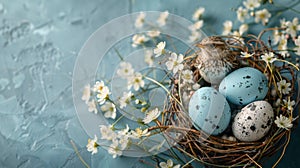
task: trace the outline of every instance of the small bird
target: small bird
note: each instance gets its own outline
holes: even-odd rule
[[[204,80],[214,85],[215,85],[219,84],[226,75],[234,68],[235,64],[235,58],[230,49],[229,48],[228,44],[220,37],[216,36],[213,36],[205,38],[203,40],[196,44],[196,46],[200,50],[195,52],[196,56],[195,65],[198,69],[200,73]]]

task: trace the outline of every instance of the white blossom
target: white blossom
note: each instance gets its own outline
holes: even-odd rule
[[[202,16],[205,11],[205,8],[201,7],[199,7],[194,13],[192,19],[195,21],[199,20]]]
[[[129,127],[126,123],[126,128],[123,129],[118,131],[117,134],[119,135],[116,135],[120,138],[121,137],[129,134]]]
[[[196,31],[203,27],[203,20],[198,20],[200,21],[196,21],[195,23],[190,26],[189,27],[190,30],[192,31]]]
[[[245,20],[245,19],[249,18],[248,10],[243,8],[244,7],[239,7],[237,11],[237,17],[239,21],[243,23]]]
[[[127,62],[121,62],[120,65],[120,67],[117,71],[117,75],[125,79],[126,79],[133,76],[134,72],[134,69],[133,69],[131,64]]]
[[[90,112],[94,112],[96,115],[98,112],[97,107],[95,101],[96,100],[92,100],[87,103],[88,107],[88,111]]]
[[[139,104],[140,102],[139,98],[138,100],[137,98],[135,101],[135,104]]]
[[[116,108],[114,104],[110,102],[106,102],[105,104],[101,106],[101,111],[104,112],[104,117],[106,118],[110,118],[115,119],[116,117]]]
[[[148,124],[152,121],[156,119],[160,116],[161,113],[162,112],[157,109],[159,108],[156,108],[152,110],[148,112],[147,111],[145,118],[143,120],[144,123],[147,124]]]
[[[110,92],[108,88],[109,87],[104,87],[103,92],[102,92],[98,94],[97,94],[96,98],[97,96],[97,102],[101,105],[105,103],[106,99],[107,99],[109,94],[110,94]]]
[[[282,35],[283,37],[281,37],[277,48],[278,48],[280,54],[284,57],[286,57],[290,55],[288,51],[287,52],[288,49],[287,44],[287,40],[288,39],[284,38],[284,35]]]
[[[146,14],[144,12],[140,12],[140,13],[136,19],[135,22],[135,26],[136,28],[140,28],[143,27],[144,21],[145,23],[145,18]]]
[[[199,89],[200,88],[200,84],[196,83],[192,85],[192,89],[195,90]]]
[[[149,37],[154,38],[159,36],[161,32],[158,30],[150,30],[152,31],[148,31],[147,34]]]
[[[183,55],[181,54],[180,53],[177,57],[177,54],[173,52],[169,58],[169,59],[166,63],[167,68],[168,70],[172,70],[174,74],[177,73],[177,72],[182,70],[184,66],[183,65],[182,63],[184,59],[183,60]]]
[[[241,26],[240,24],[239,30],[239,34],[242,35],[246,32],[247,32],[249,27],[248,24],[242,24]]]
[[[295,104],[295,103],[294,99],[293,101],[290,101],[290,99],[287,100],[283,99],[283,102],[285,106],[286,106],[289,111],[293,111],[293,108]]]
[[[133,41],[132,46],[132,47],[136,47],[143,44],[149,40],[145,35],[141,34],[135,34],[132,38],[132,43]]]
[[[271,95],[274,97],[278,96],[277,95],[277,90],[274,88],[272,88],[271,91]]]
[[[128,105],[126,104],[129,104],[133,95],[131,91],[127,92],[124,92],[122,97],[119,99],[120,107],[122,109]]]
[[[183,102],[189,102],[190,98],[189,93],[190,92],[184,91],[183,90],[182,97]]]
[[[115,158],[118,156],[121,156],[122,155],[122,151],[119,146],[119,141],[117,140],[113,140],[111,145],[110,145],[108,149],[108,153],[112,155],[114,159]]]
[[[291,87],[291,83],[290,83],[285,80],[281,80],[280,82],[277,82],[277,86],[280,93],[284,94],[288,94],[291,90],[290,85]]]
[[[123,150],[127,148],[130,140],[128,135],[124,135],[120,137],[119,138],[119,142],[120,150]]]
[[[96,82],[93,87],[93,92],[97,92],[98,93],[102,92],[102,91],[105,86],[103,81],[96,81]]]
[[[91,88],[89,84],[85,86],[83,91],[82,100],[85,101],[86,105],[87,104],[90,98],[91,94]]]
[[[196,42],[196,41],[200,40],[201,36],[201,35],[202,34],[197,31],[192,31],[190,36],[189,37],[189,42],[192,43]]]
[[[243,40],[241,33],[240,35],[239,31],[235,30],[237,31],[232,32],[232,34],[230,35],[234,36],[235,40],[240,42],[244,44],[244,38]]]
[[[265,53],[265,54],[261,56],[262,61],[263,59],[268,65],[268,63],[272,63],[276,60],[275,56],[273,52],[268,52],[270,53]]]
[[[104,103],[111,93],[110,92],[108,87],[104,85],[104,82],[102,81],[97,81],[94,86],[93,89],[94,92],[96,92],[96,95],[97,101],[100,105]]]
[[[223,30],[222,35],[229,35],[231,33],[232,29],[232,25],[233,25],[232,21],[227,20],[227,22],[226,20],[223,24]]]
[[[271,18],[271,13],[268,13],[270,12],[266,9],[261,9],[263,10],[259,10],[255,12],[255,22],[257,23],[262,22],[263,25],[266,25],[268,23],[270,16]]]
[[[279,97],[274,104],[276,106],[274,107],[279,107],[281,104],[281,99]]]
[[[286,28],[287,26],[287,22],[285,18],[281,18],[283,19],[280,19],[280,27],[282,28]]]
[[[166,43],[164,40],[163,42],[159,42],[154,50],[155,51],[153,51],[156,56],[154,57],[157,57],[161,55],[165,54],[165,49]]]
[[[153,51],[151,50],[145,50],[144,60],[146,64],[147,63],[150,67],[153,66],[154,61],[153,58]]]
[[[260,7],[260,0],[247,0],[243,2],[243,5],[247,8],[245,9],[254,10],[256,8]]]
[[[276,120],[274,121],[277,126],[277,127],[286,129],[287,130],[293,127],[293,124],[292,124],[290,119],[286,117],[281,114],[280,114],[279,118],[278,116],[276,116]]]
[[[131,134],[132,138],[137,139],[142,138],[140,137],[145,137],[150,135],[150,132],[148,132],[148,129],[141,130],[143,129],[139,128],[136,128],[136,129],[131,131]]]
[[[183,72],[182,70],[181,77],[183,79],[183,83],[194,83],[193,78],[193,72],[190,70],[184,70]]]
[[[241,52],[241,57],[245,58],[249,58],[253,56],[255,54],[253,53],[251,54],[247,52]]]
[[[160,168],[180,168],[180,167],[179,163],[178,165],[174,165],[172,160],[170,159],[168,159],[167,162],[160,162],[159,166],[160,164]]]
[[[101,125],[100,126],[101,139],[112,140],[116,139],[117,138],[117,134],[112,130],[114,128],[110,125],[111,126]]]
[[[128,85],[127,83],[128,90],[132,88],[133,87],[135,91],[139,90],[140,87],[144,87],[145,83],[143,79],[142,79],[143,77],[141,73],[137,72],[132,77],[128,78]]]
[[[296,53],[294,54],[300,55],[300,36],[298,36],[298,37],[294,42],[296,46]]]
[[[98,136],[94,135],[94,139],[88,139],[88,144],[86,145],[87,151],[91,152],[92,154],[92,155],[97,153],[98,151],[97,147],[99,146],[97,143],[98,138],[96,137]]]
[[[167,11],[163,12],[162,12],[157,20],[158,25],[160,26],[164,26],[166,23],[167,19],[169,15],[169,12]]]
[[[235,30],[237,31],[233,31],[231,34],[236,37],[234,38],[241,41],[242,41],[241,34],[240,35],[239,31]]]
[[[284,37],[283,33],[278,30],[274,30],[273,33],[273,39],[272,44],[274,44],[274,45],[278,44],[282,37]]]
[[[297,17],[295,17],[292,21],[292,22],[290,21],[286,22],[287,30],[286,28],[286,33],[289,33],[294,39],[297,35],[297,31],[300,31],[300,25]]]

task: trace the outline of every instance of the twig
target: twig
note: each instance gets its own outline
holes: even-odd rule
[[[247,154],[245,155],[256,165],[260,168],[262,168],[262,166],[261,166],[251,157]]]
[[[280,156],[278,160],[276,162],[272,167],[273,168],[275,168],[281,160],[283,157],[285,153],[287,147],[290,141],[290,136],[291,132],[290,131],[288,132],[287,141]]]
[[[114,49],[117,54],[117,56],[122,60],[120,61],[124,61],[124,59],[120,53],[115,47]]]
[[[263,30],[259,33],[259,34],[257,38],[259,40],[261,40],[261,38],[265,32],[266,33],[268,31],[280,30],[284,30],[287,28],[267,28]]]
[[[184,165],[181,167],[184,168],[197,159],[194,158],[188,162]]]

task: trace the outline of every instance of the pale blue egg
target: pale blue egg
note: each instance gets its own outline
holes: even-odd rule
[[[231,112],[230,107],[227,101],[224,96],[219,93],[216,89],[209,87],[203,87],[199,89],[192,95],[192,96],[189,103],[189,110],[188,108],[190,118],[193,122],[193,125],[198,129],[200,129],[209,134],[213,135],[217,135],[221,133],[228,127],[230,120],[231,116]]]
[[[267,94],[268,90],[268,81],[265,75],[260,71],[254,68],[248,67],[244,67],[246,68],[241,68],[234,71],[227,76],[223,79],[219,86],[219,92],[225,96],[228,101],[234,104],[239,105],[245,105],[257,100],[261,100],[264,99]]]

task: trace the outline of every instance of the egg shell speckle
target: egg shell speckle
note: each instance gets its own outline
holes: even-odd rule
[[[252,103],[251,103],[246,106],[236,115],[233,123],[232,128],[233,133],[236,138],[242,141],[256,141],[264,137],[268,132],[269,131],[272,124],[273,123],[274,115],[272,107],[268,102],[264,101],[256,101]]]
[[[224,96],[219,93],[216,89],[209,87],[201,87],[203,88],[198,89],[192,96],[189,103],[189,115],[193,122],[193,125],[198,129],[200,129],[209,134],[216,135],[217,135],[221,133],[227,128],[230,121],[231,116],[231,112],[230,107],[227,101]]]
[[[225,96],[228,101],[236,105],[245,105],[254,101],[264,99],[268,91],[268,81],[265,75],[257,69],[249,67],[244,67],[246,68],[241,68],[234,71],[227,76],[223,79],[219,86],[219,92]]]

